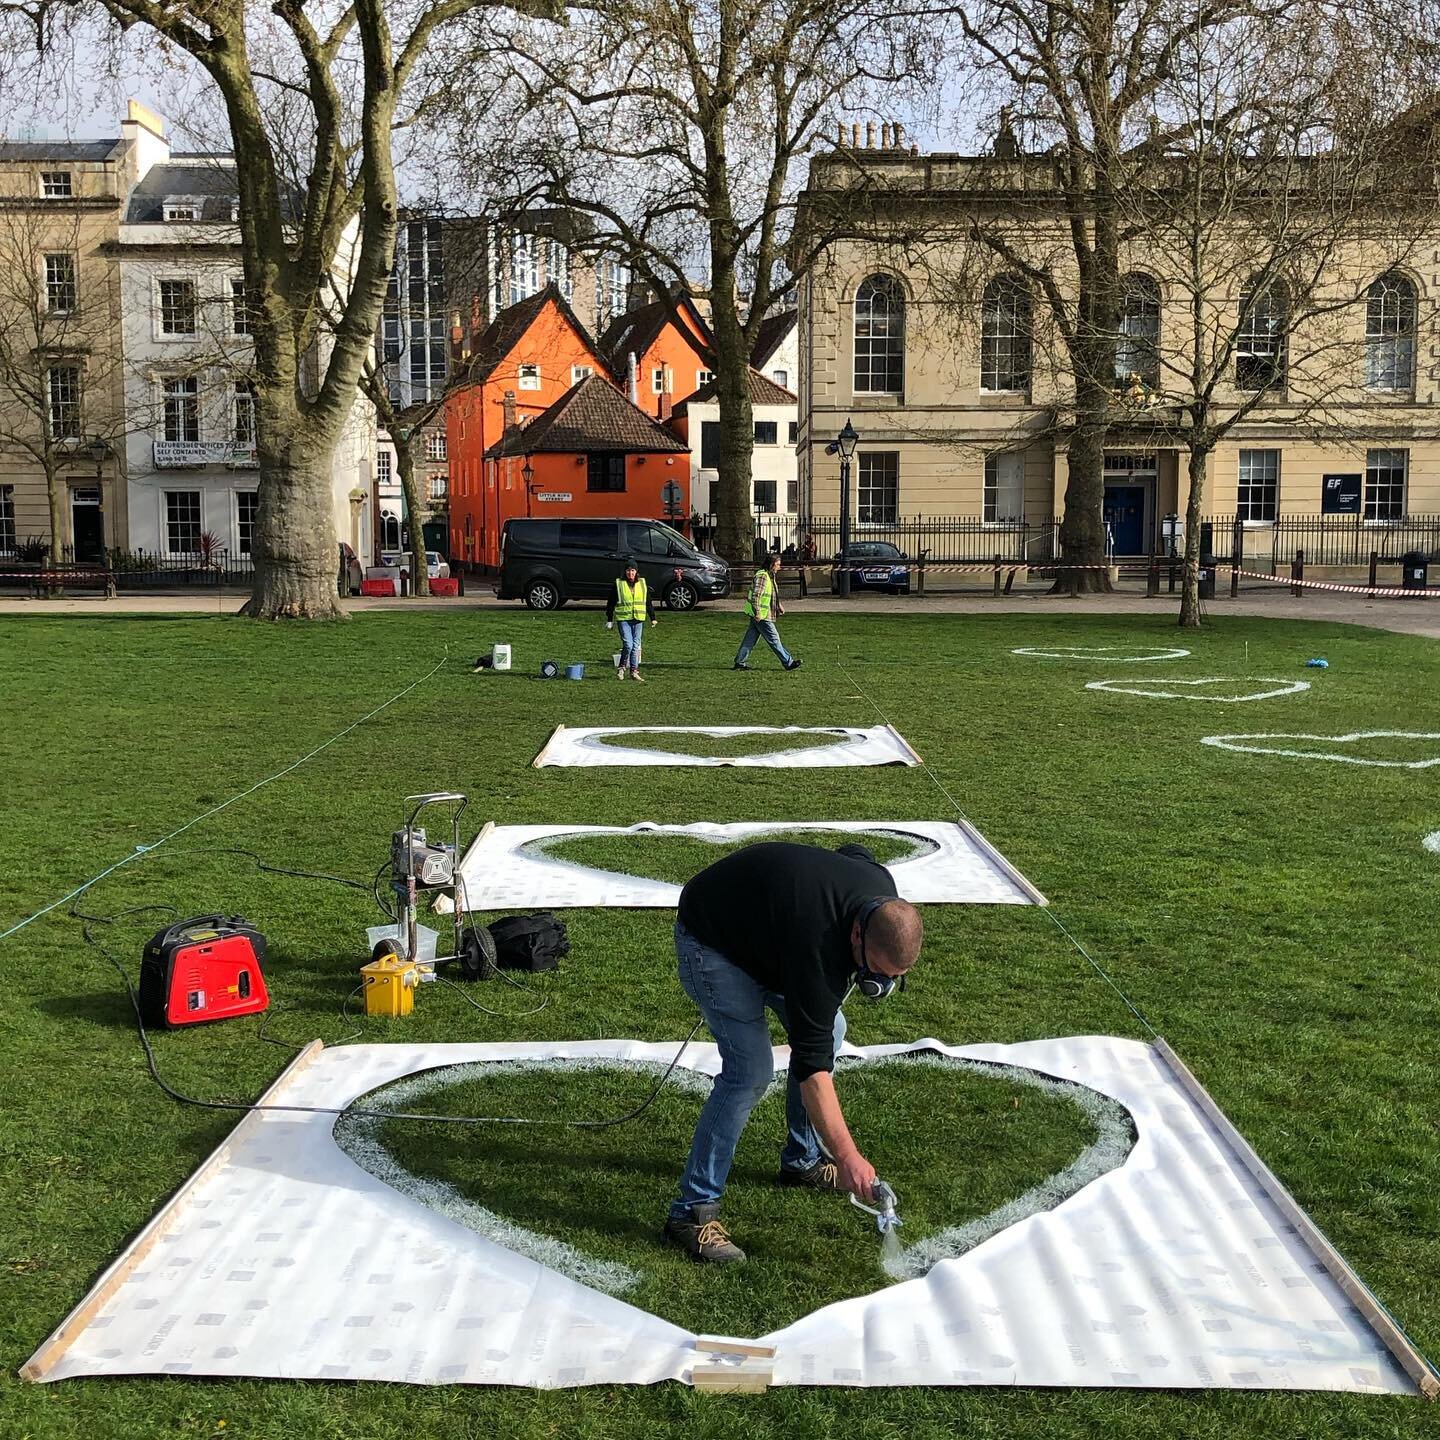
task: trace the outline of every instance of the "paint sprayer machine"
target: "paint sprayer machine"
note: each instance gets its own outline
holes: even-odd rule
[[[400,1016],[412,1013],[415,991],[421,984],[435,980],[436,966],[454,963],[467,978],[484,979],[495,973],[495,946],[486,928],[469,922],[460,892],[464,882],[459,874],[460,820],[469,800],[459,792],[437,792],[405,797],[405,824],[392,833],[388,882],[396,903],[393,923],[368,929],[371,959],[361,970],[366,1014]],[[453,916],[453,952],[445,956],[437,955],[438,932],[418,923],[418,905],[422,895],[448,894]],[[450,840],[432,839],[418,822],[423,810],[448,804]]]

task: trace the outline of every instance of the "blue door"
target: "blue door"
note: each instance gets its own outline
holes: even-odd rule
[[[1105,485],[1103,515],[1109,530],[1114,555],[1135,556],[1147,553],[1145,538],[1145,487],[1136,485]]]

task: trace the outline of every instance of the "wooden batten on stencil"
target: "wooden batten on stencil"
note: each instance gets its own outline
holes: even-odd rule
[[[171,1226],[188,1197],[212,1172],[229,1159],[230,1149],[254,1127],[262,1123],[252,1108],[141,1231],[134,1242],[111,1265],[82,1300],[20,1370],[21,1379],[34,1382],[42,1380]],[[273,1100],[325,1047],[318,1038],[301,1050],[254,1104],[257,1110]]]
[[[1417,1386],[1423,1397],[1432,1400],[1440,1398],[1440,1378],[1348,1263],[1231,1122],[1195,1076],[1164,1039],[1157,1037],[1153,1048],[1277,1208]]]

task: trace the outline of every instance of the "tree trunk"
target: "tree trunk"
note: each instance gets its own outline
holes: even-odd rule
[[[253,538],[256,567],[254,590],[242,613],[261,619],[337,619],[346,617],[338,596],[339,548],[333,522],[331,458],[334,443],[319,435],[311,445],[295,440],[286,448],[276,448],[273,425],[269,436],[261,429],[259,455],[261,472],[260,503]]]
[[[1062,557],[1065,563],[1090,568],[1060,571],[1052,592],[1066,594],[1108,592],[1111,588],[1108,574],[1103,513],[1104,489],[1104,455],[1108,426],[1109,392],[1102,387],[1081,380],[1077,385],[1076,419],[1069,446],[1069,473],[1065,497],[1065,511],[1060,530]]]
[[[722,275],[718,266],[713,273],[713,329],[715,340],[720,433],[716,549],[733,565],[750,564],[755,531],[752,502],[753,414],[748,385],[748,351],[734,302],[733,269]]]
[[[1209,450],[1197,445],[1192,441],[1187,464],[1189,484],[1185,523],[1185,546],[1181,603],[1178,623],[1181,628],[1199,628],[1203,622],[1198,591],[1200,562],[1201,528]]]
[[[47,493],[50,527],[50,546],[49,563],[53,566],[62,564],[65,531],[64,518],[64,506],[65,486],[56,467],[47,466]]]
[[[413,446],[408,441],[401,441],[393,430],[391,434],[396,450],[396,462],[409,521],[411,592],[414,596],[429,596],[428,568],[420,497],[415,475]]]

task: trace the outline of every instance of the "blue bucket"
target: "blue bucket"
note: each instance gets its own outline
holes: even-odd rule
[[[584,663],[577,663],[566,666],[566,678],[570,680],[582,680],[584,677]]]

